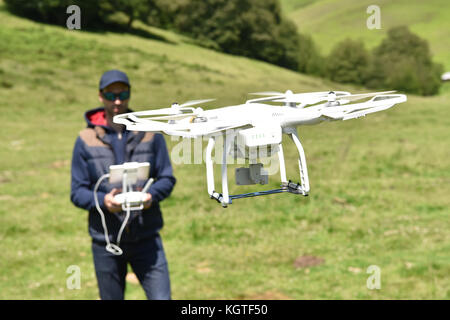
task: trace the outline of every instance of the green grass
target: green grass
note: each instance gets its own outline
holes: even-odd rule
[[[300,31],[311,35],[323,53],[328,54],[335,45],[346,38],[361,39],[365,44],[367,48],[372,48],[378,45],[386,36],[386,32],[389,28],[400,25],[408,25],[412,32],[429,41],[430,48],[436,62],[443,63],[446,69],[450,69],[450,39],[447,34],[450,29],[450,2],[443,0],[431,0],[426,2],[417,0],[412,1],[400,0],[381,0],[376,2],[369,0],[317,0],[313,1],[299,0],[281,0],[283,12],[296,23]],[[381,14],[381,29],[369,30],[366,26],[366,22],[370,15],[366,11],[369,5],[379,5]]]
[[[450,271],[448,220],[450,169],[448,100],[450,96],[450,85],[445,85],[440,96],[428,98],[408,96],[408,102],[362,119],[299,128],[300,136],[307,154],[312,193],[306,198],[285,194],[236,201],[225,210],[207,197],[204,165],[173,164],[178,182],[171,197],[162,202],[165,224],[162,234],[168,259],[174,299],[243,299],[256,297],[293,299],[450,299],[448,275]],[[174,101],[216,97],[218,106],[244,102],[248,92],[291,89],[297,92],[329,89],[359,91],[364,89],[339,85],[252,60],[213,52],[192,45],[189,40],[168,32],[152,28],[147,29],[167,41],[150,40],[124,34],[69,31],[62,27],[48,26],[12,16],[0,6],[0,105],[2,124],[0,146],[0,271],[0,299],[97,299],[98,295],[87,228],[87,213],[74,207],[70,200],[70,161],[73,144],[78,133],[84,126],[83,111],[98,106],[97,89],[99,75],[110,67],[127,70],[133,85],[132,109],[140,110],[167,106]],[[382,270],[382,289],[371,291],[366,288],[366,268],[377,264]],[[78,264],[82,271],[81,290],[66,289],[67,267]],[[313,255],[325,260],[321,265],[304,269],[294,269],[294,261],[302,255]],[[292,146],[284,149],[289,178],[297,179],[296,152]],[[145,295],[139,285],[128,282],[126,299],[144,299]],[[279,177],[270,177],[270,187],[277,187]],[[232,185],[231,193],[248,190]],[[170,150],[178,143],[167,137]]]

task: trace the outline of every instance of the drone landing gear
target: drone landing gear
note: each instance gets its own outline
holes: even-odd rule
[[[229,195],[229,200],[230,198],[229,204],[231,204],[233,199],[239,199],[253,197],[266,195],[280,193],[285,192],[289,192],[295,194],[308,196],[308,193],[304,193],[301,187],[300,183],[294,183],[290,181],[286,183],[282,183],[281,188],[277,189],[268,190],[248,193],[239,194],[233,195]],[[223,198],[224,200],[223,194],[214,191],[212,195],[210,195],[212,199],[214,199],[223,204]]]
[[[207,179],[208,193],[211,199],[214,199],[220,203],[225,209],[230,203],[231,205],[233,199],[238,199],[287,192],[294,194],[308,196],[310,188],[304,150],[299,140],[297,132],[295,128],[287,128],[282,131],[290,136],[297,148],[299,155],[298,164],[299,162],[300,180],[299,184],[287,180],[282,143],[279,144],[278,155],[280,167],[281,184],[281,188],[263,191],[239,194],[233,195],[229,195],[228,191],[227,166],[226,157],[234,139],[224,136],[224,143],[222,159],[222,193],[216,192],[214,188],[214,178],[212,157],[212,153],[215,143],[215,137],[210,137],[206,151],[206,163]]]

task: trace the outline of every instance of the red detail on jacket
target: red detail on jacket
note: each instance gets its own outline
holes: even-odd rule
[[[105,111],[103,110],[101,110],[89,115],[88,114],[88,118],[91,123],[95,125],[99,125],[106,126],[107,124],[105,113]]]

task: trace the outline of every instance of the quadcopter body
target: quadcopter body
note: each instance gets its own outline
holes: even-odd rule
[[[297,127],[303,125],[311,125],[327,121],[347,120],[362,117],[368,114],[385,110],[408,99],[402,94],[396,94],[392,91],[360,94],[353,94],[343,91],[335,91],[304,93],[294,93],[289,90],[284,93],[274,92],[253,93],[265,97],[248,100],[243,104],[207,110],[191,106],[212,101],[211,99],[190,101],[180,105],[175,103],[169,108],[128,113],[115,116],[114,122],[125,125],[128,130],[156,132],[186,138],[207,137],[206,162],[208,195],[226,207],[235,199],[285,192],[307,196],[310,189],[305,154],[297,132]],[[281,186],[277,189],[232,195],[228,194],[227,155],[231,154],[238,158],[244,158],[250,161],[249,168],[236,168],[236,181],[237,185],[266,184],[268,180],[267,173],[261,163],[257,163],[258,154],[254,150],[265,147],[267,156],[277,153],[279,159]],[[282,134],[289,135],[297,148],[300,180],[297,184],[287,179],[282,144]],[[212,153],[218,138],[223,138],[222,167],[222,192],[216,191],[214,181]],[[366,99],[366,101],[355,103],[353,102]]]

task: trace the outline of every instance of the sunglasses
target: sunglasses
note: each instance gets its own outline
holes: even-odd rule
[[[116,101],[114,100],[118,99],[122,101],[129,99],[130,95],[130,91],[124,91],[117,93],[118,94],[111,92],[102,92],[103,97],[107,100],[112,101]]]

